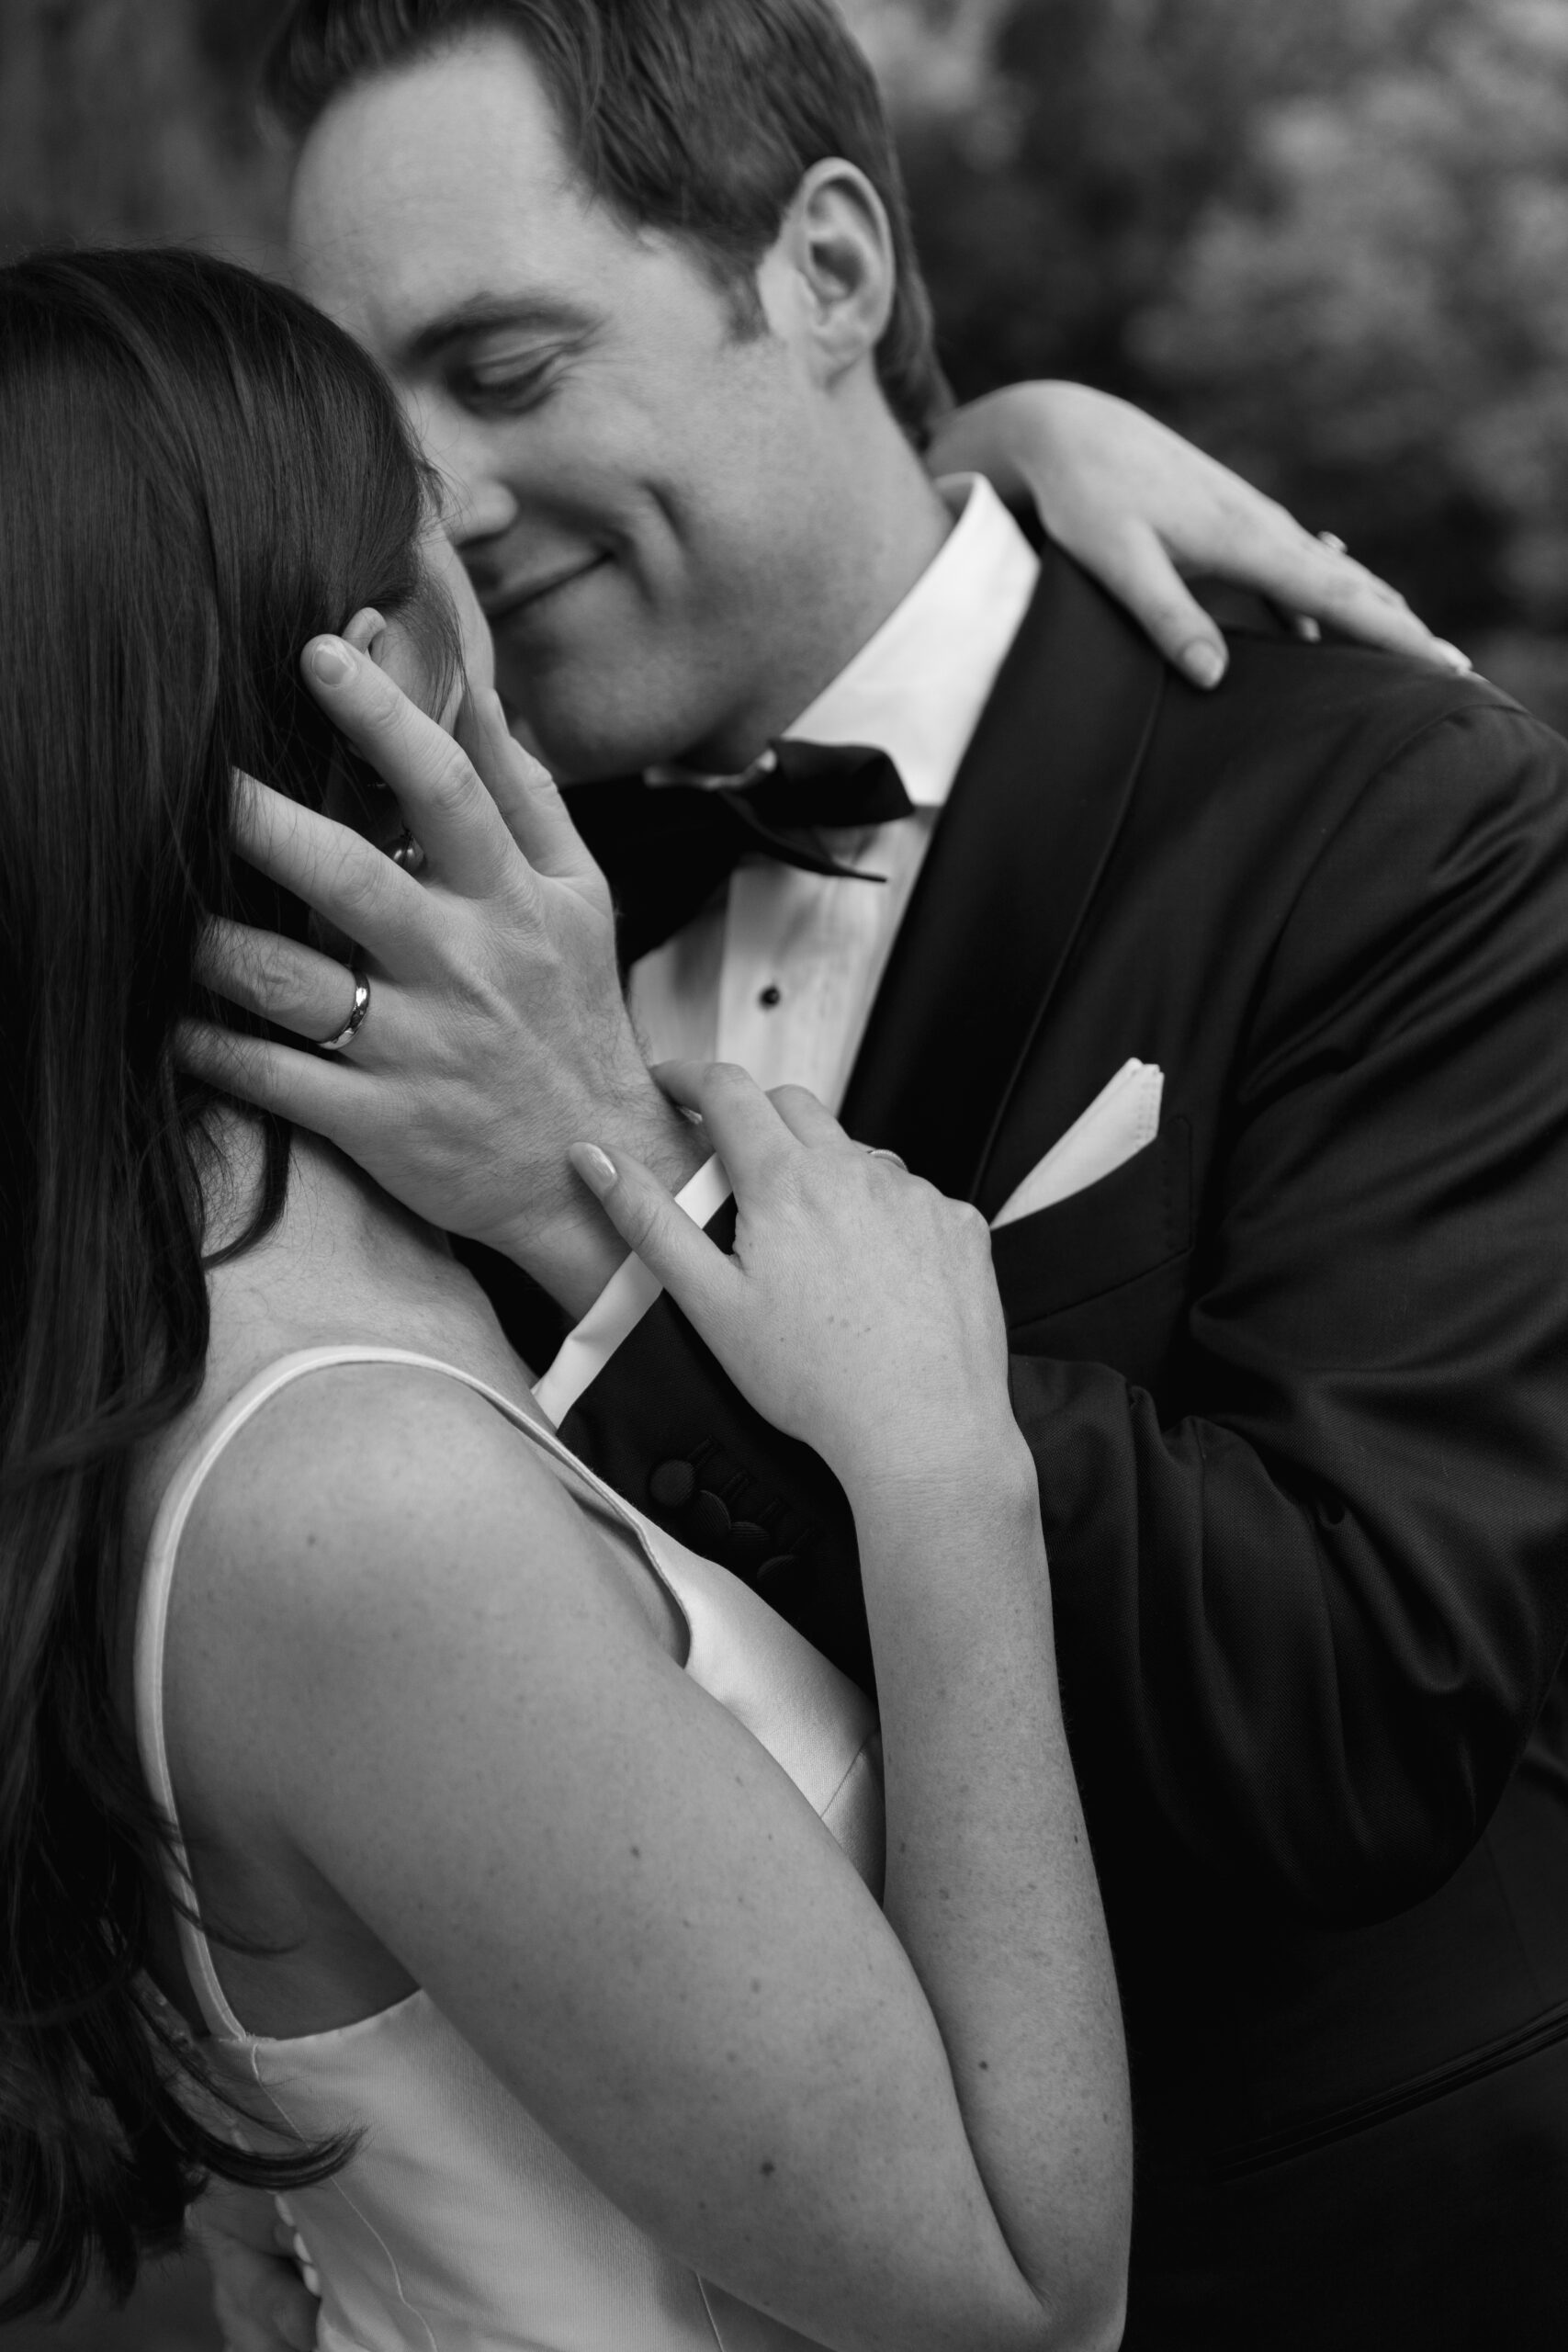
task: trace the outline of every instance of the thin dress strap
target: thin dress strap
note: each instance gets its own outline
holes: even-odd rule
[[[220,2040],[253,2041],[222,1992],[208,1939],[201,1929],[186,1843],[180,1831],[168,1759],[164,1711],[165,1636],[178,1546],[195,1502],[214,1464],[237,1433],[281,1390],[301,1377],[335,1366],[387,1364],[422,1370],[452,1378],[483,1396],[602,1501],[637,1534],[649,1565],[684,1620],[684,1606],[665,1577],[639,1514],[517,1403],[471,1372],[435,1358],[387,1347],[351,1345],[302,1351],[279,1360],[256,1376],[231,1401],[166,1488],[151,1535],[138,1610],[134,1670],[135,1719],[140,1755],[152,1795],[171,1830],[165,1865],[183,1959],[207,2027]]]

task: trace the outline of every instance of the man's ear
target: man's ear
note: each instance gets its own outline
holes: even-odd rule
[[[864,173],[845,160],[829,159],[817,164],[803,177],[759,275],[759,285],[774,330],[788,333],[785,319],[773,316],[774,301],[787,303],[795,333],[816,361],[824,383],[830,383],[874,353],[887,326],[896,293],[897,269],[891,229],[885,205]]]

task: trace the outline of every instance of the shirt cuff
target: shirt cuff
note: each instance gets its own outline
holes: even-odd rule
[[[663,1286],[637,1256],[631,1255],[619,1267],[595,1302],[563,1343],[553,1363],[533,1389],[534,1400],[558,1428],[659,1297]],[[676,1204],[700,1227],[705,1227],[731,1197],[733,1188],[721,1160],[711,1157],[676,1196]]]

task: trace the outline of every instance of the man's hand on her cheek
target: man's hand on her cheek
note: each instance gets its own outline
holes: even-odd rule
[[[315,949],[230,924],[213,926],[203,975],[219,992],[319,1046],[354,1033],[333,1057],[197,1025],[181,1041],[186,1064],[231,1091],[328,1137],[419,1216],[504,1251],[576,1315],[592,1302],[626,1250],[570,1170],[566,1147],[583,1133],[614,1133],[671,1183],[681,1183],[702,1158],[689,1128],[652,1083],[630,1023],[618,978],[610,895],[546,774],[513,741],[492,693],[469,699],[455,742],[372,663],[333,638],[306,649],[305,677],[337,728],[389,785],[423,856],[416,876],[355,833],[246,779],[239,811],[240,843],[251,863],[305,900],[340,939],[355,941],[354,967]]]

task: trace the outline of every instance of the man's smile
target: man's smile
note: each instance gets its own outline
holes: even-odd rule
[[[479,592],[479,604],[492,629],[525,622],[549,608],[563,591],[597,571],[612,560],[602,551],[568,563],[535,578],[512,582],[495,590]]]

